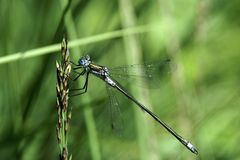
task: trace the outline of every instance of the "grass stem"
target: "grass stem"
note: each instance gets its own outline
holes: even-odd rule
[[[68,98],[69,88],[69,77],[71,70],[69,51],[67,47],[67,41],[63,38],[62,44],[62,48],[61,52],[62,54],[62,62],[60,63],[59,64],[56,60],[57,78],[57,83],[56,87],[57,95],[57,104],[58,122],[56,127],[58,143],[60,148],[60,152],[59,156],[60,160],[70,160],[71,156],[69,157],[68,149],[67,145],[69,125],[69,122],[71,118],[71,110],[68,105],[68,101],[69,97]]]

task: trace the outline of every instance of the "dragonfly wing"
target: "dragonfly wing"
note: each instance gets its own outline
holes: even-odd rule
[[[141,85],[139,86],[144,87],[146,86],[152,88],[159,88],[161,84],[161,78],[162,78],[170,73],[171,69],[170,64],[171,66],[171,62],[170,59],[166,59],[166,60],[156,63],[152,63],[138,64],[123,66],[112,68],[109,69],[110,75],[115,79],[120,82],[131,82],[131,84]]]
[[[120,108],[119,105],[119,104],[118,100],[116,96],[113,88],[107,84],[106,85],[107,91],[109,98],[109,103],[108,108],[110,116],[111,126],[112,130],[118,134],[122,131],[123,127],[123,121]]]

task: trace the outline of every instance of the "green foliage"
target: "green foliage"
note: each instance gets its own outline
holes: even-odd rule
[[[131,85],[127,84],[129,91],[150,108],[181,135],[192,142],[199,149],[200,159],[240,159],[240,151],[238,144],[240,139],[239,128],[240,117],[239,106],[240,54],[239,1],[235,0],[227,2],[223,0],[207,1],[196,0],[174,1],[153,0],[111,1],[104,0],[76,1],[67,2],[63,0],[55,1],[28,1],[13,1],[0,1],[0,74],[0,159],[58,159],[59,151],[55,128],[57,123],[56,94],[55,87],[56,83],[55,62],[60,56],[60,43],[64,35],[68,36],[71,58],[75,63],[82,54],[89,54],[96,63],[108,66],[115,66],[152,61],[160,61],[165,57],[171,57],[173,62],[172,71],[168,76],[161,78],[160,89],[147,90],[146,95],[141,95],[142,91]],[[110,116],[108,112],[108,97],[105,91],[105,85],[100,81],[91,76],[88,91],[85,95],[71,98],[72,116],[70,123],[68,142],[68,149],[74,159],[110,159],[196,159],[196,157],[181,145],[160,126],[126,99],[117,94],[123,121],[123,130],[116,133],[111,130]]]

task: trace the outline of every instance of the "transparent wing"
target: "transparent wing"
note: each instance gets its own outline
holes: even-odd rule
[[[112,87],[107,84],[106,85],[107,91],[109,98],[109,111],[111,123],[111,126],[112,130],[118,134],[122,132],[123,126],[123,122],[121,112],[119,105],[119,103],[116,97],[115,92],[114,92]]]
[[[167,59],[157,63],[152,63],[138,64],[123,66],[112,68],[109,69],[110,75],[115,79],[122,82],[124,81],[128,83],[129,82],[131,82],[131,84],[136,84],[144,87],[147,83],[147,87],[154,88],[158,88],[160,85],[160,79],[166,76],[167,75],[169,75],[171,69],[170,67],[171,63],[170,59]]]

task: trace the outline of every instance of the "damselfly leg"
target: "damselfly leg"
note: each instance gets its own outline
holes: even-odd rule
[[[72,94],[70,94],[70,97],[80,95],[86,93],[88,88],[88,84],[89,72],[87,72],[85,80],[83,87],[75,89],[70,89],[71,92],[76,92]],[[79,74],[72,80],[75,81],[76,81],[79,77],[84,75],[86,72],[86,70],[82,70],[81,72],[78,72],[75,70],[83,68],[80,66],[78,67],[73,68],[76,73]]]

